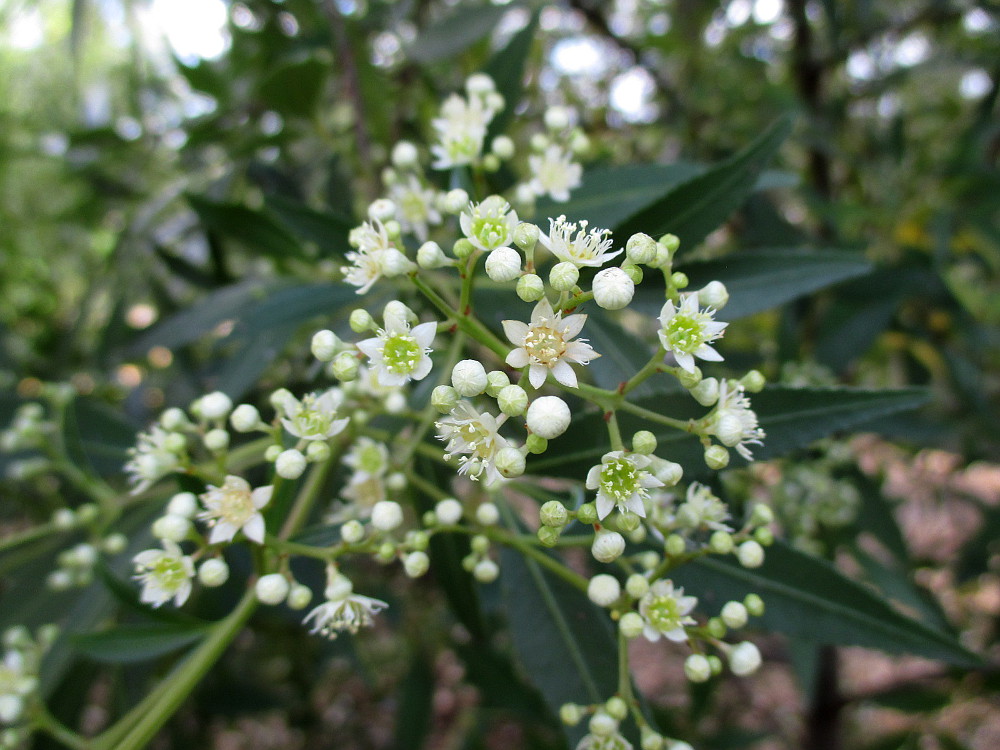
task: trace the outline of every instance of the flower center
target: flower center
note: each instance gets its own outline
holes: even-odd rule
[[[655,629],[664,632],[673,630],[681,625],[681,616],[679,602],[675,598],[668,596],[654,597],[646,607],[646,618]]]
[[[188,579],[181,560],[171,557],[164,556],[154,562],[149,569],[150,575],[157,583],[162,588],[167,591],[175,591]]]
[[[504,217],[482,216],[474,219],[472,223],[472,234],[485,246],[490,248],[499,246],[506,240],[507,234],[507,225]]]
[[[677,314],[673,316],[666,324],[664,332],[672,350],[688,353],[692,353],[706,342],[702,320],[693,316]]]
[[[472,421],[462,425],[457,429],[461,437],[468,445],[471,451],[482,457],[488,457],[491,453],[493,441],[492,435],[482,424],[477,421]]]
[[[626,501],[636,492],[640,489],[638,471],[633,463],[621,457],[605,464],[601,471],[600,480],[602,490],[618,502]]]
[[[218,511],[219,517],[234,525],[243,525],[255,512],[249,492],[238,489],[222,490]]]
[[[383,456],[377,445],[366,445],[358,452],[358,458],[357,465],[360,470],[370,474],[377,474],[383,467]]]
[[[539,326],[531,328],[525,337],[524,348],[530,356],[538,360],[541,364],[548,365],[558,360],[566,351],[566,343],[561,332],[544,324]]]
[[[420,346],[413,337],[404,333],[400,333],[391,336],[386,339],[383,350],[383,359],[387,370],[395,374],[409,374],[419,362],[422,352]]]

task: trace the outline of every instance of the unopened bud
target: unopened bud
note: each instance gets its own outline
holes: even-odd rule
[[[601,562],[608,563],[612,562],[622,555],[626,545],[624,537],[620,533],[612,531],[604,531],[597,534],[592,544],[592,553],[595,559]]]
[[[486,371],[482,364],[477,360],[467,359],[459,362],[453,367],[451,375],[452,385],[459,395],[467,397],[472,397],[482,394],[485,390],[488,383]]]
[[[563,434],[569,426],[571,419],[571,414],[568,406],[564,400],[556,396],[545,396],[534,400],[528,408],[526,416],[527,425],[531,432],[546,439],[553,439]]]
[[[579,270],[574,264],[565,261],[557,263],[550,271],[549,278],[550,285],[557,291],[563,292],[572,290],[579,280]]]
[[[592,286],[595,301],[600,308],[611,310],[623,309],[628,306],[634,295],[635,285],[631,278],[621,268],[611,267],[598,272],[594,278]]]
[[[730,458],[728,450],[725,447],[717,445],[712,445],[706,449],[704,455],[706,464],[710,469],[717,470],[724,469],[729,463]]]
[[[647,264],[654,260],[656,253],[656,242],[648,235],[642,233],[638,233],[631,236],[626,243],[626,256],[632,263],[639,264]]]
[[[532,273],[523,275],[518,281],[516,287],[516,292],[519,298],[526,302],[535,302],[541,299],[544,295],[544,283],[538,275]]]
[[[485,265],[487,274],[491,280],[499,283],[512,281],[521,274],[521,255],[511,247],[502,246],[491,251],[487,257]]]
[[[589,599],[594,603],[602,607],[607,607],[611,605],[619,599],[621,594],[621,588],[617,579],[610,575],[606,574],[598,574],[589,581],[587,592]]]

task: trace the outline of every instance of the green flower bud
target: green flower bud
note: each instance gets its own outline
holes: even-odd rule
[[[567,703],[562,705],[559,710],[559,716],[561,721],[568,726],[576,726],[580,721],[583,714],[579,706],[571,703]]]
[[[671,285],[678,289],[685,289],[689,284],[689,280],[686,274],[682,272],[674,272],[670,277]]]
[[[598,737],[609,737],[618,729],[618,722],[608,714],[602,711],[597,711],[591,718],[588,724],[588,728],[592,734]]]
[[[579,270],[574,264],[567,262],[559,262],[551,269],[549,277],[549,282],[553,289],[560,292],[572,290],[579,280]]]
[[[619,619],[619,627],[620,631],[626,638],[631,639],[635,638],[642,634],[645,626],[645,622],[641,615],[636,612],[627,612]]]
[[[537,537],[542,544],[547,547],[552,547],[557,544],[560,534],[560,529],[548,526],[540,526],[537,532]]]
[[[561,528],[567,524],[569,520],[569,513],[565,506],[559,500],[551,500],[544,503],[540,509],[540,520],[543,525],[548,526]]]
[[[547,448],[548,440],[536,434],[527,435],[525,445],[531,454],[537,455],[545,452]]]
[[[644,278],[644,274],[642,268],[633,264],[626,263],[621,266],[621,269],[635,285],[640,284]]]
[[[504,477],[511,478],[517,477],[523,475],[525,470],[525,457],[518,448],[508,447],[500,450],[495,457],[495,465],[497,469]]]
[[[396,557],[396,546],[390,542],[383,542],[378,549],[376,555],[378,561],[384,563],[389,563]]]
[[[497,398],[501,390],[510,384],[509,376],[504,371],[495,370],[488,373],[486,391],[487,395],[493,398]]]
[[[502,413],[514,417],[523,415],[526,412],[528,404],[528,396],[526,391],[519,385],[507,385],[502,387],[497,395],[497,399],[498,405]],[[544,446],[542,450],[536,452],[544,452]]]
[[[616,520],[618,529],[625,533],[629,533],[635,531],[640,527],[641,521],[640,517],[634,512],[619,512]]]
[[[695,366],[693,372],[688,372],[682,369],[675,374],[678,380],[683,387],[689,390],[695,387],[703,379],[703,374],[699,367]]]
[[[537,243],[540,232],[539,228],[533,224],[525,222],[521,222],[515,229],[513,235],[513,240],[515,244],[523,250],[528,251],[532,250]]]
[[[721,619],[728,627],[736,629],[744,627],[748,620],[748,610],[744,604],[736,601],[729,601],[723,607],[721,611]]]
[[[222,585],[229,579],[229,567],[224,560],[217,558],[211,558],[204,561],[198,568],[198,579],[205,587],[217,587]]]
[[[530,273],[522,276],[518,281],[516,287],[516,292],[519,298],[526,302],[535,302],[541,299],[544,295],[544,284],[541,278],[537,274]]]
[[[723,638],[726,634],[727,628],[724,622],[719,617],[711,617],[706,624],[706,628],[709,634],[713,637],[719,639]]]
[[[742,377],[740,381],[748,393],[756,393],[762,391],[766,384],[766,379],[763,374],[756,370],[751,370]]]
[[[749,540],[741,544],[737,551],[737,557],[740,563],[743,567],[753,569],[758,568],[763,564],[765,557],[764,549],[757,541]]]
[[[371,314],[365,309],[358,308],[352,311],[349,320],[350,328],[356,333],[364,333],[376,329],[377,326]]]
[[[712,674],[712,668],[707,658],[700,654],[692,654],[684,661],[684,673],[691,682],[700,683],[708,681]]]
[[[614,696],[607,701],[605,705],[605,711],[613,718],[619,721],[624,720],[628,714],[628,707],[625,701],[618,696]]]
[[[430,562],[427,554],[422,551],[415,551],[406,555],[403,560],[404,571],[407,576],[411,578],[417,578],[423,575],[428,571]]]
[[[453,253],[457,258],[462,259],[468,258],[471,255],[476,251],[476,247],[466,238],[461,238],[455,242],[453,249]]]
[[[720,310],[726,305],[729,299],[729,294],[724,284],[719,281],[711,281],[703,288],[697,292],[698,296],[699,304],[704,307]]]
[[[768,506],[760,503],[754,505],[750,519],[750,524],[754,526],[765,526],[771,524],[774,519],[774,514],[772,509]]]
[[[664,549],[666,554],[670,557],[678,557],[686,553],[687,547],[685,539],[681,536],[677,534],[671,534],[665,541]]]
[[[478,561],[473,569],[473,575],[478,582],[485,584],[494,582],[499,577],[499,566],[493,560],[487,559]]]
[[[351,382],[357,378],[359,369],[359,363],[357,358],[352,352],[346,351],[339,353],[333,361],[330,369],[333,376],[343,382]]]
[[[626,592],[634,599],[640,599],[648,592],[650,587],[648,579],[640,574],[636,573],[629,576],[626,582]]]
[[[657,440],[655,435],[651,432],[647,430],[641,430],[634,434],[632,440],[632,448],[633,452],[645,455],[649,455],[655,452],[657,445]]]
[[[706,464],[710,469],[717,470],[724,469],[729,463],[730,458],[728,450],[724,447],[719,445],[712,445],[705,450],[705,460]]]
[[[492,503],[486,502],[480,505],[476,510],[476,518],[477,522],[484,526],[491,526],[499,523],[499,511],[496,505]]]
[[[483,168],[486,172],[495,172],[500,169],[501,162],[498,156],[492,153],[488,153],[483,156],[481,163]]]
[[[713,676],[721,674],[723,667],[721,659],[717,655],[713,654],[707,657],[710,668]]]
[[[627,258],[634,264],[647,264],[654,260],[656,255],[656,243],[648,234],[638,233],[631,236],[627,241],[625,249]]]
[[[286,602],[289,607],[294,610],[301,610],[308,606],[313,597],[313,593],[311,589],[305,585],[296,583],[290,589]]]
[[[728,554],[734,550],[734,542],[731,534],[725,531],[718,530],[712,533],[709,541],[709,545],[712,551],[717,554]]]
[[[577,511],[577,519],[581,524],[592,525],[598,522],[598,516],[595,504],[591,502],[582,504]]]
[[[757,617],[762,616],[765,610],[765,605],[760,596],[754,593],[750,593],[745,596],[743,603],[750,615]]]
[[[774,535],[771,529],[764,527],[754,530],[754,539],[763,546],[770,546],[774,541]]]
[[[311,341],[311,351],[314,357],[320,361],[325,362],[330,362],[335,355],[339,344],[339,340],[332,330],[323,329],[314,334]]]
[[[640,750],[663,750],[665,741],[663,736],[647,727],[643,727],[641,735]],[[680,750],[680,748],[675,749]]]
[[[431,397],[431,403],[438,412],[443,414],[449,412],[458,404],[460,397],[456,389],[448,385],[439,385],[432,390]]]
[[[679,249],[680,241],[676,235],[670,234],[665,234],[659,239],[659,243],[672,255]]]
[[[352,519],[344,523],[341,527],[340,531],[341,539],[348,544],[356,544],[363,540],[365,533],[365,527],[358,521]]]

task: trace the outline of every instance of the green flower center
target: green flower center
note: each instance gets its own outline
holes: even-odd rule
[[[364,445],[358,453],[357,465],[360,470],[370,474],[376,474],[383,468],[384,462],[383,455],[377,445]]]
[[[656,629],[662,632],[668,632],[680,627],[682,617],[678,600],[671,596],[661,596],[653,598],[646,607],[645,615],[650,624]]]
[[[391,335],[386,341],[383,350],[383,360],[388,371],[395,374],[409,374],[416,366],[422,355],[421,347],[413,337],[404,333]]]
[[[537,359],[541,363],[547,365],[557,361],[565,352],[567,347],[562,333],[546,325],[531,328],[525,337],[524,347],[530,357]]]
[[[639,482],[639,472],[633,463],[624,458],[618,458],[604,465],[601,471],[600,478],[601,489],[617,502],[625,502],[641,489]]]
[[[237,489],[223,489],[221,500],[219,504],[218,514],[221,519],[234,525],[242,525],[254,515],[255,511],[249,492]]]
[[[705,343],[706,338],[702,321],[699,317],[675,314],[667,323],[663,330],[672,350],[688,353],[692,353]]]
[[[150,575],[160,587],[168,591],[177,591],[188,579],[187,575],[181,560],[173,557],[163,556],[149,567]]]
[[[472,233],[484,246],[492,248],[501,245],[505,240],[507,236],[507,224],[504,216],[478,216],[472,220]]]
[[[489,431],[478,421],[474,421],[469,423],[461,425],[458,429],[460,436],[469,446],[472,451],[481,457],[485,457],[490,455],[493,443],[493,437]]]

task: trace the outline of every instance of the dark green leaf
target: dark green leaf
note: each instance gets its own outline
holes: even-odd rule
[[[124,664],[149,660],[178,650],[202,639],[209,632],[206,626],[176,625],[143,625],[141,626],[121,626],[98,632],[77,634],[71,638],[71,644],[79,652],[90,658],[98,661]]]
[[[423,747],[430,727],[430,720],[433,714],[432,700],[435,684],[433,671],[431,666],[423,655],[417,653],[411,661],[410,668],[400,687],[399,705],[395,713],[396,720],[393,746],[401,750]]]
[[[598,386],[607,389],[614,389],[641,369],[649,360],[653,352],[646,343],[620,326],[601,310],[596,309],[589,315],[585,330],[589,342],[601,356],[590,363],[587,370]],[[653,393],[649,380],[639,386],[631,392],[634,399]]]
[[[279,260],[303,257],[303,250],[301,244],[292,234],[264,213],[241,205],[217,202],[198,196],[188,195],[187,199],[207,229],[224,237],[238,241],[249,249]]]
[[[270,195],[265,198],[265,209],[277,218],[281,223],[302,240],[313,242],[317,244],[323,257],[333,255],[341,257],[349,251],[348,234],[355,225],[350,219],[331,213],[318,211],[294,200],[277,195]]]
[[[447,59],[457,55],[490,33],[509,9],[502,6],[479,4],[466,4],[460,6],[446,17],[422,30],[416,39],[409,47],[407,51],[409,58],[420,63],[428,63]]]
[[[123,415],[106,404],[94,398],[80,396],[74,399],[66,406],[62,427],[63,439],[68,453],[73,462],[86,473],[102,476],[119,475],[127,458],[127,450],[135,444],[137,427],[125,419]]]
[[[488,141],[505,131],[507,126],[513,118],[515,110],[522,97],[524,89],[524,73],[531,50],[538,23],[538,11],[532,14],[526,26],[513,35],[506,47],[493,55],[483,68],[483,72],[492,77],[500,94],[504,97],[505,107],[490,124],[487,136]]]
[[[716,228],[728,218],[754,190],[759,177],[791,130],[791,119],[786,117],[776,122],[746,149],[700,175],[677,186],[653,204],[647,206],[615,227],[615,236],[626,237],[638,232],[644,232],[655,237],[668,231],[681,238],[682,250],[695,248]]]
[[[749,591],[759,594],[765,602],[766,610],[759,623],[767,629],[831,644],[864,646],[892,653],[909,653],[958,665],[973,666],[981,663],[980,658],[951,637],[897,611],[870,589],[846,577],[826,561],[805,554],[778,541],[768,549],[764,565],[757,569],[747,569],[732,561],[715,557],[703,558],[676,571],[674,578],[690,593],[697,595],[705,608],[718,608],[731,599],[741,600]]]
[[[308,117],[313,114],[321,97],[330,68],[330,63],[314,56],[280,65],[272,70],[260,81],[257,93],[268,107],[286,115]]]

